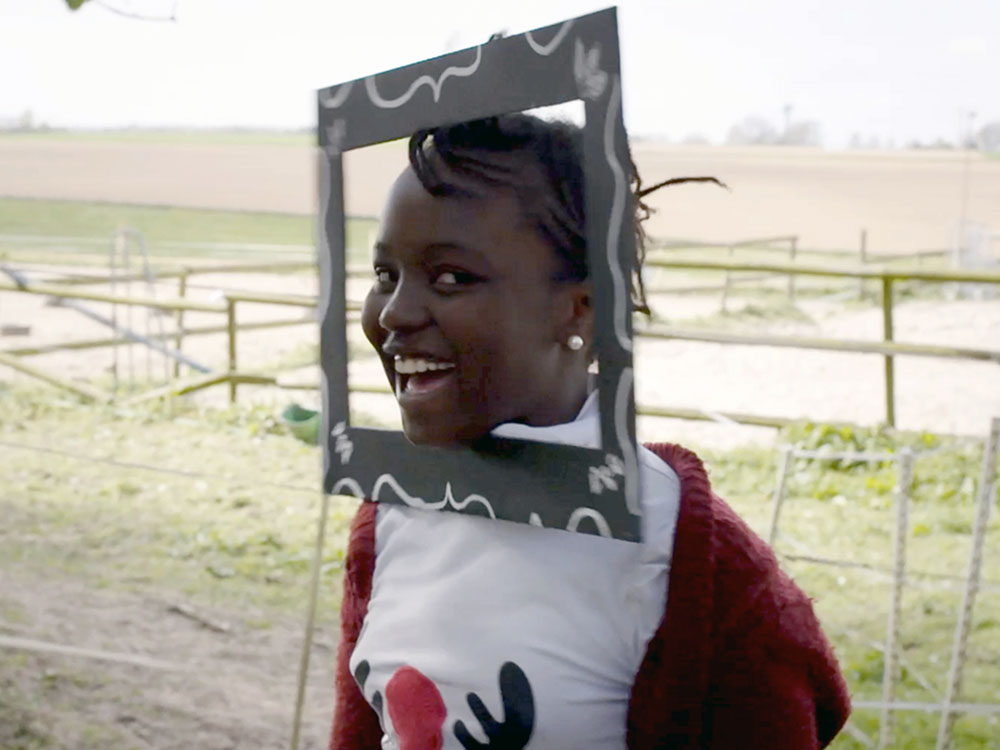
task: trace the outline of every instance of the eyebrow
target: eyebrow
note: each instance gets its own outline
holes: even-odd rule
[[[445,242],[439,242],[426,245],[421,248],[421,251],[427,254],[433,259],[442,254],[449,252],[456,252],[471,256],[481,262],[493,267],[487,254],[475,248],[457,243]],[[386,242],[377,241],[374,245],[375,252],[392,253],[392,246]]]

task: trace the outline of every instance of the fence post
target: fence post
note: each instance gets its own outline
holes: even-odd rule
[[[788,473],[793,455],[793,447],[785,446],[782,450],[779,465],[777,481],[772,503],[772,508],[767,541],[772,548],[775,542],[780,511],[785,495],[785,487]]]
[[[985,443],[979,487],[977,508],[967,580],[954,638],[947,685],[943,703],[936,745],[936,750],[948,750],[951,744],[951,737],[955,716],[952,705],[961,690],[966,654],[966,649],[974,605],[980,584],[983,550],[990,512],[994,501],[994,483],[998,446],[1000,442],[1000,417],[993,417],[989,437]]]
[[[790,301],[794,303],[795,299],[795,292],[796,274],[790,272],[788,280],[788,294]],[[793,265],[796,259],[797,247],[797,236],[790,238],[789,255],[789,260]]]
[[[175,316],[176,333],[175,338],[175,349],[179,354],[182,349],[184,317],[184,310],[181,308],[176,311]],[[188,270],[186,267],[182,269],[178,279],[178,297],[182,299],[186,298],[186,293],[188,277]],[[181,364],[179,360],[174,360],[173,373],[174,377],[178,377],[180,373],[180,368]]]
[[[860,233],[860,241],[859,245],[860,257],[860,262],[862,266],[866,265],[868,262],[867,251],[867,229],[863,228]],[[864,299],[865,293],[865,280],[863,277],[858,279],[858,295],[859,299]]]
[[[893,537],[893,586],[887,626],[882,687],[882,707],[878,747],[881,750],[891,745],[895,719],[890,704],[894,701],[899,659],[899,639],[902,591],[905,580],[906,546],[909,512],[909,502],[913,484],[914,456],[910,448],[902,448],[899,453],[896,495],[896,524]]]
[[[887,276],[882,276],[883,342],[892,342],[894,337],[893,326],[893,311],[892,278]],[[889,427],[895,427],[895,400],[894,377],[894,354],[884,354],[885,374],[886,422]]]
[[[315,619],[320,581],[323,565],[323,550],[329,513],[330,495],[323,491],[320,506],[320,516],[317,527],[317,533],[311,566],[306,620],[298,674],[291,740],[290,745],[291,750],[298,750],[300,742],[301,725],[311,652],[314,638]]]
[[[233,377],[237,367],[237,359],[236,336],[237,332],[235,311],[236,307],[236,301],[226,296],[227,310],[228,355],[228,365],[230,400],[231,403],[235,403],[237,396],[237,383]]]
[[[727,267],[725,274],[721,303],[721,310],[724,314],[727,310],[727,304],[730,288],[731,271]],[[735,250],[734,245],[731,244],[727,246],[727,258],[731,260]]]

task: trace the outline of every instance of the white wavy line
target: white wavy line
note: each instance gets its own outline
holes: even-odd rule
[[[621,347],[627,351],[632,351],[632,342],[627,332],[626,320],[628,314],[626,302],[626,290],[617,258],[618,254],[618,243],[624,211],[624,197],[626,186],[624,171],[614,152],[613,136],[617,110],[621,104],[620,78],[615,76],[607,112],[604,133],[604,143],[605,155],[615,180],[615,188],[607,239],[606,248],[608,263],[612,278],[614,291],[614,322],[615,334]]]
[[[420,86],[425,85],[431,86],[434,102],[438,102],[444,81],[451,77],[465,77],[472,76],[478,69],[482,60],[481,47],[476,46],[476,59],[471,65],[464,67],[453,66],[446,69],[436,80],[430,75],[423,75],[416,79],[405,93],[399,97],[389,100],[383,98],[377,90],[373,76],[365,79],[366,88],[370,99],[377,106],[384,109],[398,108],[411,99]]]
[[[446,483],[445,502],[458,511],[462,511],[470,504],[474,502],[480,504],[485,507],[490,517],[496,521],[496,515],[491,505],[487,499],[481,495],[473,494],[468,495],[463,501],[456,501],[453,496],[450,483]]]
[[[328,109],[332,109],[339,108],[346,100],[355,83],[351,81],[340,86],[337,90],[335,94],[320,94],[319,99],[321,106]]]
[[[626,421],[628,412],[627,403],[632,388],[633,376],[633,368],[624,368],[617,385],[615,399],[615,421],[616,433],[625,465],[625,488],[624,492],[627,510],[634,515],[642,515],[638,496],[638,461],[635,447],[630,439]]]
[[[444,498],[441,502],[430,503],[419,497],[414,497],[408,494],[391,474],[386,473],[378,477],[373,486],[371,497],[372,501],[379,501],[379,496],[383,486],[388,485],[405,504],[411,507],[423,509],[437,510],[443,507],[447,501]]]
[[[585,518],[589,518],[594,521],[601,536],[609,539],[613,538],[610,527],[606,520],[600,512],[592,508],[584,507],[578,507],[571,515],[566,528],[567,531],[576,532],[581,521]]]
[[[317,218],[319,225],[318,229],[323,251],[319,253],[319,263],[322,282],[322,291],[326,293],[321,295],[317,317],[319,321],[325,320],[330,305],[332,294],[332,270],[329,265],[329,239],[326,227],[330,208],[329,204],[331,188],[331,180],[329,156],[320,150],[319,154],[321,178],[320,193],[320,204],[322,211]]]
[[[541,56],[548,56],[556,49],[566,36],[573,24],[573,20],[569,20],[564,23],[551,41],[544,45],[538,44],[534,39],[531,32],[526,32],[525,37],[527,42],[534,52]]]
[[[342,478],[335,483],[330,494],[335,495],[341,494],[342,487],[346,487],[352,491],[351,494],[356,497],[363,498],[364,494],[363,490],[358,482],[352,478],[346,477],[347,478]]]

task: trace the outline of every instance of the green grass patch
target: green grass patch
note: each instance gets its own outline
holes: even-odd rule
[[[84,254],[108,256],[113,234],[122,227],[138,230],[142,235],[152,256],[167,257],[246,257],[248,251],[230,247],[213,247],[212,244],[284,245],[310,252],[314,244],[314,217],[294,214],[230,211],[83,201],[0,198],[0,235],[28,235],[30,240],[0,238],[0,258],[31,260],[42,254],[57,254],[69,257]],[[377,225],[373,219],[359,218],[347,220],[347,246],[359,253],[369,247],[370,234]],[[265,248],[254,251],[253,256],[280,257],[279,249]],[[83,238],[78,241],[58,238]]]
[[[886,623],[891,586],[892,534],[895,523],[894,489],[898,475],[895,463],[868,465],[857,462],[831,459],[794,461],[790,474],[775,548],[784,556],[783,566],[812,598],[856,700],[880,700]],[[980,442],[920,433],[898,434],[883,430],[805,423],[788,428],[779,439],[802,449],[833,452],[860,451],[895,453],[903,446],[928,454],[917,461],[907,538],[907,566],[912,584],[904,590],[901,634],[903,665],[896,692],[898,700],[934,703],[944,688],[963,583],[961,579],[967,569],[982,447]],[[977,602],[962,701],[1000,704],[1000,556],[1000,522],[995,517],[988,528],[983,573],[984,587]],[[768,530],[777,462],[774,450],[749,448],[703,454],[715,489],[762,535]],[[933,746],[939,716],[906,712],[899,714],[895,747],[913,749]],[[994,747],[1000,728],[995,717],[967,716],[955,725],[955,747],[983,750]],[[855,710],[854,724],[871,737],[878,737],[878,711]],[[868,567],[864,570],[831,566],[789,558],[796,555],[848,561]],[[866,745],[843,733],[831,746],[840,750],[859,750]]]

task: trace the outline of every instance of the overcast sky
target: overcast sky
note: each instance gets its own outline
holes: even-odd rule
[[[493,4],[461,0],[99,0],[111,6],[164,16],[176,7],[176,23],[152,23],[125,19],[92,2],[74,13],[60,0],[0,0],[0,122],[31,110],[36,120],[58,126],[111,127],[132,125],[304,127],[314,121],[314,89],[479,43],[501,28],[513,34],[604,7],[609,3],[584,0],[501,0]],[[780,126],[785,105],[793,106],[793,118],[819,121],[827,147],[843,147],[854,132],[900,146],[914,140],[956,139],[973,110],[977,126],[1000,117],[1000,0],[623,0],[619,3],[626,123],[633,135],[660,135],[675,140],[697,133],[719,143],[734,122],[759,114]]]

